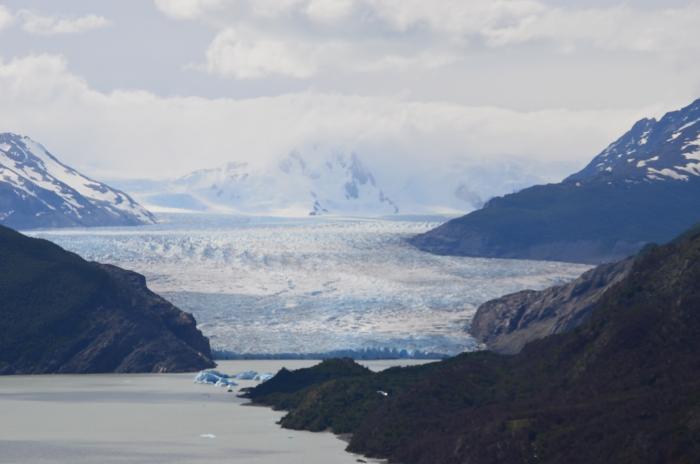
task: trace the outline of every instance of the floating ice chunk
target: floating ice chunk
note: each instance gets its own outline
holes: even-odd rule
[[[274,377],[274,374],[268,373],[259,373],[252,379],[255,381],[261,382],[265,382],[269,380]]]
[[[232,385],[234,386],[238,384],[229,379],[230,376],[214,370],[205,370],[200,372],[195,376],[194,381],[195,383],[204,384],[210,384],[225,387]]]
[[[215,384],[220,378],[220,377],[211,372],[207,371],[201,371],[195,376],[194,381],[195,383],[206,384]]]
[[[216,435],[208,433],[204,434],[202,434],[201,433],[200,438],[212,439],[215,439],[216,437]]]
[[[224,378],[220,378],[215,384],[215,386],[224,387],[225,387],[229,388],[237,385],[238,384],[229,379]]]
[[[234,376],[235,379],[242,380],[254,380],[258,374],[256,371],[248,370],[250,371],[245,371],[238,374]]]
[[[377,390],[377,394],[381,395],[382,396],[387,397],[390,395],[386,392],[381,390]]]

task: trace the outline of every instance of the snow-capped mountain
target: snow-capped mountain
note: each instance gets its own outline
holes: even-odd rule
[[[412,243],[424,250],[442,254],[488,257],[536,259],[596,263],[619,260],[633,254],[649,243],[664,243],[700,221],[700,99],[680,110],[668,113],[659,120],[643,119],[599,154],[583,169],[561,182],[534,186],[510,195],[493,198],[481,209],[446,223],[426,233],[413,238]]]
[[[16,228],[136,225],[155,222],[154,216],[125,193],[83,175],[74,169],[63,164],[38,143],[27,137],[11,133],[0,133],[0,224]]]
[[[171,207],[194,210],[222,211],[247,214],[291,215],[296,216],[330,214],[362,214],[379,215],[399,213],[399,207],[383,190],[372,173],[354,153],[349,154],[337,152],[327,156],[310,155],[304,157],[296,150],[278,161],[257,166],[247,163],[229,163],[222,167],[195,171],[168,184],[166,190],[143,197],[150,204],[162,207]]]
[[[626,133],[597,156],[581,171],[571,176],[566,180],[583,182],[596,180],[609,181],[644,182],[700,180],[700,98],[690,105],[680,110],[668,113],[659,120],[646,118],[639,121]]]
[[[504,158],[500,164],[493,163],[486,165],[467,160],[456,162],[417,167],[408,161],[388,161],[350,151],[317,146],[293,150],[281,158],[259,162],[232,162],[220,167],[195,171],[181,178],[167,181],[139,180],[115,180],[116,184],[131,191],[141,202],[154,210],[179,210],[221,212],[258,215],[302,216],[315,215],[381,216],[397,214],[442,215],[456,215],[482,206],[483,202],[492,196],[513,191],[543,180],[541,166],[531,166],[513,159]]]

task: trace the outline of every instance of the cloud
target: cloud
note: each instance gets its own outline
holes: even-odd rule
[[[206,51],[206,69],[211,73],[226,77],[235,77],[241,79],[249,79],[263,77],[276,74],[297,78],[308,78],[316,72],[315,56],[318,52],[319,47],[298,42],[292,43],[274,39],[249,37],[233,28],[228,28],[218,33]]]
[[[310,0],[305,7],[305,12],[308,17],[314,21],[324,23],[333,23],[347,17],[350,13],[354,6],[353,0]]]
[[[159,9],[170,17],[201,21],[217,32],[206,53],[206,63],[198,67],[213,74],[240,79],[248,79],[279,75],[306,80],[328,70],[341,70],[353,72],[378,72],[390,69],[402,71],[445,67],[484,47],[494,49],[520,46],[533,43],[557,52],[574,53],[580,48],[675,54],[681,57],[684,51],[700,48],[700,29],[694,26],[700,19],[700,2],[691,2],[678,7],[630,5],[583,8],[572,4],[556,7],[539,0],[442,0],[438,2],[414,0],[154,0]]]
[[[487,36],[495,30],[528,21],[531,16],[548,9],[543,3],[531,0],[473,0],[466,2],[459,0],[445,0],[438,2],[426,2],[418,0],[366,0],[366,4],[387,26],[397,31],[407,31],[413,28],[426,28],[435,33],[461,38],[472,36]]]
[[[169,16],[178,19],[193,19],[198,18],[207,13],[220,7],[225,4],[225,0],[154,0],[156,6],[160,11]]]
[[[492,46],[504,46],[542,40],[558,43],[570,47],[577,44],[587,44],[603,49],[672,53],[676,51],[700,48],[700,33],[695,26],[700,20],[700,3],[692,2],[682,7],[646,9],[620,5],[603,8],[557,8],[545,9],[515,24],[489,31],[485,35]]]
[[[0,31],[8,27],[13,23],[15,18],[11,12],[4,6],[0,5]]]
[[[26,32],[33,34],[40,35],[76,34],[106,27],[110,25],[110,21],[101,16],[91,14],[75,18],[67,18],[42,15],[29,10],[21,10],[16,14],[22,22],[22,29]]]
[[[387,178],[403,178],[458,164],[495,165],[507,158],[519,158],[534,166],[557,162],[582,165],[647,110],[579,111],[555,110],[524,112],[492,107],[476,107],[437,102],[417,102],[395,97],[367,97],[309,92],[245,99],[185,97],[160,97],[145,91],[117,91],[106,93],[92,89],[84,79],[71,73],[64,58],[53,55],[32,55],[0,63],[0,100],[3,104],[0,120],[2,130],[24,133],[37,139],[67,162],[91,174],[114,177],[156,177],[181,175],[193,170],[234,161],[257,163],[273,162],[294,149],[317,145],[357,152]],[[502,182],[506,185],[509,174],[504,172]]]

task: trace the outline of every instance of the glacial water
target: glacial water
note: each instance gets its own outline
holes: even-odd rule
[[[255,381],[237,380],[239,386],[230,394],[226,388],[192,383],[195,374],[125,374],[0,376],[0,464],[266,464],[355,464],[360,459],[369,463],[381,462],[345,452],[346,443],[329,433],[314,433],[282,429],[276,423],[285,414],[268,408],[246,406],[247,401],[237,397],[238,389],[258,385]],[[313,365],[318,361],[222,361],[217,369],[230,374],[251,370],[275,373],[282,367],[297,369]],[[415,364],[411,360],[363,362],[369,369],[380,370],[397,365]]]
[[[453,354],[476,347],[466,330],[477,306],[488,299],[526,288],[539,289],[574,278],[588,266],[563,263],[436,256],[416,250],[405,242],[405,238],[440,224],[437,218],[383,219],[334,219],[318,218],[284,219],[206,215],[168,214],[159,225],[125,228],[32,231],[31,235],[46,238],[89,259],[118,265],[145,274],[150,288],[163,295],[183,309],[193,313],[216,350],[251,354],[318,353],[336,350],[390,349]]]

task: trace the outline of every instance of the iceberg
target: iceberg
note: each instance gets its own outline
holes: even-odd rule
[[[205,384],[209,384],[223,387],[234,386],[238,385],[232,380],[231,380],[229,375],[220,372],[215,370],[205,370],[199,372],[194,379],[194,383]]]
[[[274,377],[274,374],[268,373],[259,373],[252,379],[255,381],[261,382],[265,382],[269,380]]]
[[[254,380],[258,375],[259,374],[255,371],[249,370],[250,371],[245,371],[238,374],[234,376],[235,379],[242,380]]]
[[[215,386],[222,387],[228,387],[237,386],[237,383],[229,379],[224,378],[220,378],[215,384]]]

